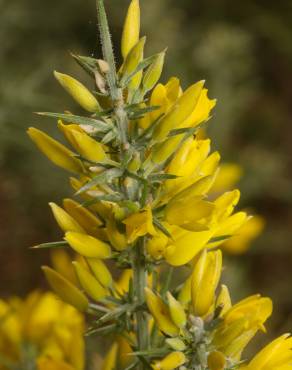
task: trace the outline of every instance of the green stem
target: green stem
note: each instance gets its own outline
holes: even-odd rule
[[[140,238],[136,245],[134,249],[133,270],[134,274],[133,279],[134,288],[134,292],[137,303],[139,307],[136,313],[137,337],[137,351],[147,350],[148,346],[148,325],[147,318],[145,314],[141,308],[145,301],[145,296],[144,289],[147,285],[147,274],[145,260],[145,242],[144,238]],[[140,368],[141,370],[144,369],[144,365],[145,364],[141,363]]]
[[[107,80],[110,92],[111,97],[114,103],[114,107],[121,140],[122,144],[121,151],[125,151],[128,149],[127,144],[128,119],[127,114],[124,108],[124,101],[123,96],[122,89],[118,87],[117,80],[117,75],[111,37],[109,30],[108,22],[106,14],[103,0],[96,0],[98,21],[101,42],[102,46],[103,56],[105,60],[109,66],[109,71],[107,74]]]

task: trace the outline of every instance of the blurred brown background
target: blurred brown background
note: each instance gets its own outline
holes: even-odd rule
[[[291,236],[292,220],[292,172],[291,167],[292,153],[292,68],[292,2],[288,0],[247,0],[243,2],[228,0],[141,0],[143,11],[143,33],[148,36],[147,53],[160,51],[168,45],[168,56],[163,80],[177,74],[185,86],[195,80],[206,79],[210,96],[218,98],[218,104],[209,127],[209,133],[213,138],[213,149],[219,149],[225,161],[237,162],[243,167],[245,175],[240,184],[242,194],[241,207],[247,206],[265,217],[267,225],[264,233],[243,257],[228,257],[226,277],[236,298],[241,298],[247,294],[257,292],[271,296],[275,303],[275,312],[270,325],[275,334],[291,329],[292,317],[292,240]],[[0,93],[0,267],[0,296],[15,294],[23,295],[33,288],[45,286],[39,266],[49,258],[46,251],[29,251],[28,247],[39,242],[58,240],[60,235],[47,205],[52,200],[59,202],[64,194],[71,194],[66,174],[49,163],[28,140],[25,129],[32,124],[58,136],[54,121],[47,121],[34,115],[32,111],[58,111],[73,108],[72,102],[59,87],[52,76],[53,69],[71,74],[85,81],[85,77],[69,56],[69,51],[84,54],[99,55],[94,0],[0,0],[1,27],[0,40],[0,64],[1,68]],[[119,59],[119,38],[128,0],[106,0],[114,41]]]

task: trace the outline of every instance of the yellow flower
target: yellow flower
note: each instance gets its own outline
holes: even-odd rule
[[[109,258],[111,254],[110,246],[106,243],[89,235],[84,234],[76,232],[67,232],[64,238],[72,248],[74,250],[78,253],[85,257],[94,258],[103,258],[101,259]]]
[[[60,207],[51,201],[49,204],[52,210],[54,216],[59,226],[64,232],[71,231],[79,232],[83,233],[84,229],[65,211]]]
[[[292,339],[289,334],[284,334],[273,341],[264,348],[250,361],[248,365],[241,367],[242,370],[292,370]]]
[[[264,228],[265,222],[261,216],[256,215],[251,217],[239,228],[234,236],[223,243],[222,248],[225,251],[231,254],[241,254],[247,251],[249,247],[251,242],[260,234],[261,234]]]
[[[79,262],[75,261],[73,263],[76,273],[77,276],[81,286],[88,295],[96,301],[98,301],[104,298],[108,295],[108,291],[101,284],[92,274],[92,273],[82,266]]]
[[[124,24],[121,44],[122,54],[123,58],[125,59],[131,50],[138,41],[140,32],[140,11],[139,0],[132,0],[127,13],[126,19]]]
[[[67,170],[74,173],[83,173],[83,168],[81,163],[78,159],[74,157],[74,153],[68,149],[63,145],[53,139],[42,131],[32,127],[27,130],[28,134],[37,146],[41,152],[43,152],[52,162],[58,166]]]
[[[79,126],[75,124],[70,124],[66,125],[59,121],[58,124],[59,129],[62,131],[66,138],[77,152],[83,157],[91,161],[101,162],[106,160],[106,154],[103,146],[98,142],[92,138]]]
[[[116,341],[111,347],[106,356],[103,362],[101,370],[114,370],[116,367],[118,351],[118,344]]]
[[[35,352],[35,358],[31,358],[39,370],[84,370],[85,358],[83,334],[84,328],[84,317],[72,307],[64,303],[51,293],[32,292],[24,299],[14,298],[10,299],[6,302],[0,301],[0,317],[1,321],[0,334],[0,357],[12,363],[15,368],[21,367],[28,368],[29,364],[26,363],[28,354],[25,348],[30,348],[31,354]],[[6,312],[2,311],[5,306]]]
[[[265,331],[264,323],[272,313],[272,301],[268,298],[257,295],[253,295],[239,302],[233,306],[222,316],[223,320],[216,331],[214,337],[214,345],[224,353],[236,359],[239,359],[242,351],[259,329]]]
[[[222,255],[220,250],[213,252],[208,252],[204,250],[195,265],[192,275],[191,289],[192,297],[192,303],[194,314],[198,316],[203,316],[207,314],[212,306],[214,302],[215,298],[215,291],[217,287],[221,275],[222,263]]]
[[[87,310],[89,302],[83,293],[69,281],[67,280],[61,275],[49,267],[43,266],[42,268],[49,283],[54,292],[63,300],[77,309],[82,312]]]
[[[148,234],[152,235],[156,235],[156,231],[153,225],[153,221],[151,209],[150,207],[145,207],[147,208],[138,213],[133,214],[126,218],[123,222],[126,226],[126,231],[128,240],[128,244],[134,242],[137,238]]]
[[[72,97],[81,107],[90,112],[94,112],[99,111],[100,107],[98,102],[94,96],[85,86],[75,79],[68,75],[60,73],[55,71],[54,74],[55,77],[61,85]]]
[[[161,360],[157,361],[152,364],[152,368],[155,370],[172,370],[179,367],[185,363],[186,362],[186,358],[184,354],[181,352],[177,351],[169,354],[164,358]]]
[[[172,320],[168,307],[162,300],[161,298],[153,293],[152,290],[146,287],[145,289],[146,301],[147,305],[157,324],[160,330],[166,334],[172,336],[179,334],[179,330]]]
[[[166,137],[171,130],[179,128],[183,123],[185,119],[189,117],[189,116],[195,108],[199,100],[200,96],[204,83],[204,81],[200,81],[187,89],[174,106],[169,113],[165,115],[159,123],[153,134],[153,139],[156,141],[161,141],[166,138]]]

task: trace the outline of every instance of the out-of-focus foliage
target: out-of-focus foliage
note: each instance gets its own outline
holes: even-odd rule
[[[280,315],[277,321],[283,324],[283,319],[291,311],[292,301],[290,292],[291,272],[290,225],[292,217],[291,204],[291,183],[292,179],[291,162],[290,126],[291,116],[292,45],[291,2],[286,0],[246,1],[241,3],[228,0],[180,0],[141,0],[144,15],[143,28],[152,41],[150,52],[157,51],[167,45],[169,49],[165,77],[169,77],[175,72],[184,78],[184,82],[204,78],[208,80],[210,95],[218,98],[214,124],[210,126],[210,134],[216,137],[216,142],[225,160],[240,162],[245,173],[245,178],[241,185],[245,197],[241,205],[252,204],[257,212],[266,218],[266,231],[246,256],[235,262],[230,279],[235,290],[247,275],[251,276],[250,285],[264,293],[269,292],[277,303]],[[32,114],[32,110],[61,110],[65,105],[70,109],[71,100],[56,87],[51,71],[55,69],[66,72],[85,82],[84,77],[63,50],[73,50],[80,54],[97,53],[95,4],[93,0],[68,0],[44,2],[33,0],[0,0],[1,22],[0,142],[0,153],[1,247],[0,251],[2,279],[1,290],[4,295],[11,291],[17,293],[36,285],[40,255],[28,252],[27,247],[37,240],[56,240],[54,221],[48,212],[44,212],[45,204],[51,199],[61,198],[64,192],[54,166],[43,165],[43,161],[25,136],[25,129],[32,123],[50,131],[51,122],[44,123]],[[107,0],[116,46],[124,10],[128,0]],[[245,293],[239,289],[238,296],[242,297]],[[289,327],[289,317],[283,326]]]

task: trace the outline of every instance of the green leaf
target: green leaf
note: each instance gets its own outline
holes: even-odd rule
[[[88,207],[97,203],[98,202],[102,201],[106,201],[116,203],[120,202],[122,200],[122,196],[120,194],[116,193],[117,194],[108,194],[97,196],[90,200],[86,201],[81,204],[84,207]]]
[[[197,130],[197,126],[196,128],[192,127],[186,127],[188,128],[184,128],[174,129],[169,132],[168,137],[171,137],[186,133],[188,134],[192,134]]]
[[[76,55],[74,53],[70,53],[71,55],[75,60],[87,73],[93,77],[95,76],[95,71],[98,70],[97,66],[96,61],[94,58]]]
[[[117,137],[117,132],[116,134],[115,130],[112,130],[107,133],[106,133],[104,137],[103,137],[101,142],[106,145],[107,144],[116,139]]]
[[[111,182],[112,180],[119,177],[123,175],[123,170],[122,170],[118,168],[111,168],[111,169],[103,171],[103,172],[97,175],[83,186],[76,192],[76,196],[88,190],[97,185]]]
[[[208,243],[209,244],[218,242],[222,242],[230,238],[231,237],[233,236],[231,235],[223,235],[221,236],[215,237],[210,239]]]
[[[116,324],[112,324],[104,327],[98,328],[89,328],[85,334],[85,336],[89,336],[95,334],[100,334],[107,335],[112,333],[116,331],[117,327],[117,325]]]
[[[144,59],[140,62],[135,70],[129,75],[125,75],[121,78],[120,82],[120,86],[122,87],[126,87],[134,76],[140,71],[146,68],[156,60],[158,54],[156,54]]]
[[[63,248],[68,246],[68,243],[65,241],[59,241],[55,242],[52,242],[44,243],[31,247],[31,249],[54,249]]]
[[[167,237],[172,238],[172,236],[166,228],[162,225],[158,219],[154,217],[153,220],[154,225],[162,232],[167,236]]]
[[[53,118],[60,119],[66,122],[73,123],[80,125],[88,125],[93,127],[99,131],[102,132],[107,132],[113,127],[111,124],[103,122],[104,121],[94,119],[92,118],[79,116],[68,114],[57,113],[47,112],[37,112],[38,115],[45,116]]]
[[[158,174],[154,174],[149,176],[149,179],[152,181],[156,181],[161,182],[167,180],[176,179],[181,176],[178,176],[173,174],[162,173]]]

